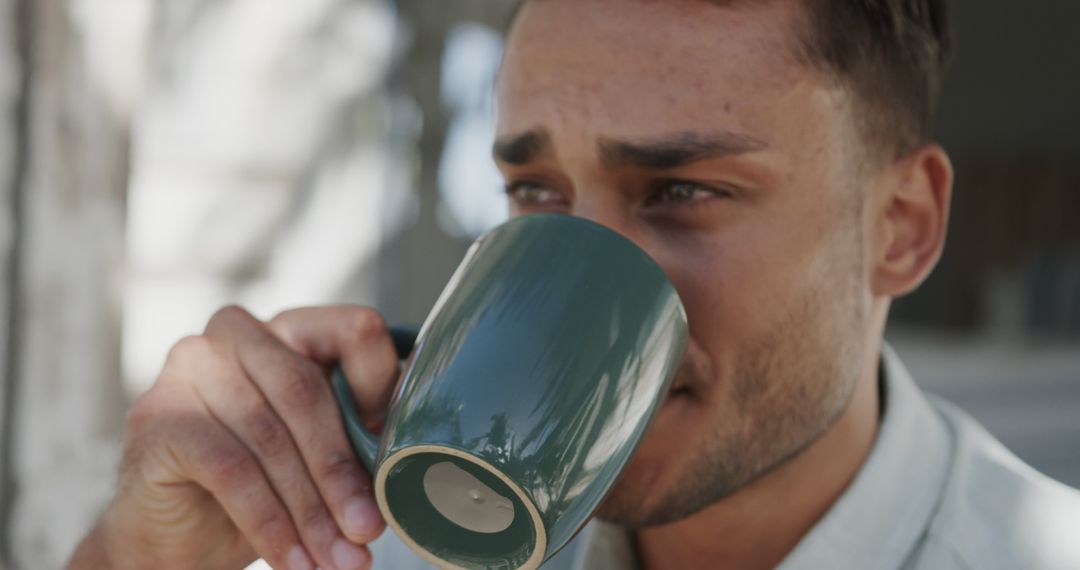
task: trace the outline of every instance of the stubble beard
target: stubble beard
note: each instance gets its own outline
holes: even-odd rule
[[[854,234],[846,236],[856,247],[846,247],[833,264],[846,264],[835,273],[844,277],[802,295],[776,324],[737,355],[732,388],[729,394],[731,417],[721,418],[694,457],[682,458],[675,484],[662,488],[643,489],[620,481],[597,511],[597,517],[630,529],[662,525],[683,519],[737,492],[800,454],[833,426],[847,408],[863,367],[860,359],[865,343],[865,308],[859,297],[859,277],[862,273],[861,224]],[[648,466],[655,470],[664,466]]]

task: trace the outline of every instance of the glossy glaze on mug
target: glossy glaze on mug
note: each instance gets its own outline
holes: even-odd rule
[[[639,248],[613,231],[583,219],[557,215],[535,215],[511,220],[479,239],[470,249],[421,329],[412,363],[392,405],[374,464],[378,479],[393,481],[385,460],[420,445],[458,450],[489,466],[520,488],[542,520],[543,528],[536,530],[545,547],[529,559],[547,560],[573,537],[599,504],[630,457],[662,400],[687,343],[686,315],[675,290],[660,268]],[[357,428],[350,425],[350,435],[362,455],[371,455],[373,442],[358,442]],[[386,489],[375,486],[382,506],[387,509]],[[407,527],[397,516],[396,526]]]

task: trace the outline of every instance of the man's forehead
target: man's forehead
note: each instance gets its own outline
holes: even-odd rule
[[[511,10],[511,15],[507,29],[508,34],[512,30],[518,18],[525,9],[534,5],[560,4],[583,9],[589,5],[607,5],[619,11],[638,10],[652,6],[675,7],[680,7],[684,8],[693,6],[730,9],[748,9],[776,4],[787,4],[798,8],[800,12],[805,9],[807,0],[517,0]]]
[[[785,30],[777,29],[786,24],[785,14],[752,14],[737,10],[722,10],[728,14],[701,15],[714,9],[706,0],[685,0],[686,12],[663,2],[612,0],[529,0],[536,5],[527,9],[508,45],[498,87],[500,127],[513,118],[511,131],[520,132],[542,123],[534,114],[588,116],[590,123],[609,121],[613,126],[660,121],[668,123],[667,132],[691,132],[702,120],[781,96],[808,71],[792,57]],[[643,7],[641,11],[627,10],[627,5]],[[623,130],[629,137],[639,134]]]
[[[571,40],[576,54],[583,57],[608,48],[621,50],[628,55],[669,55],[679,59],[667,62],[692,64],[695,55],[706,62],[718,62],[722,59],[748,55],[740,52],[752,51],[756,56],[765,53],[789,63],[804,63],[806,21],[801,0],[526,0],[508,39],[508,51],[516,51],[524,46],[549,53],[558,53],[561,43]]]
[[[824,148],[840,148],[852,144],[856,124],[848,92],[817,68],[791,55],[793,19],[802,18],[797,1],[753,2],[751,9],[718,9],[702,0],[686,0],[687,12],[681,12],[673,3],[617,0],[529,0],[538,2],[524,14],[508,47],[497,87],[496,158],[502,165],[523,165],[536,156],[544,163],[609,169],[621,165],[665,169],[717,157],[740,157],[738,163],[768,164],[778,172],[801,156],[810,156]],[[628,5],[646,7],[641,12],[625,9]]]
[[[620,4],[624,6],[630,3],[635,2],[640,4],[659,3],[676,3],[680,2],[691,3],[700,3],[709,4],[722,7],[729,7],[745,5],[759,4],[779,0],[596,0],[609,2],[615,4]],[[515,14],[521,10],[526,4],[541,2],[557,2],[561,1],[573,3],[580,3],[585,0],[519,0],[515,5]]]

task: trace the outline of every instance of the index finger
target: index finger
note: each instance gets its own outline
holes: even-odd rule
[[[338,305],[322,307],[297,309],[283,312],[269,322],[269,329],[291,349],[327,367],[340,365],[352,388],[361,416],[370,421],[382,419],[400,375],[400,362],[393,340],[384,319],[373,309],[354,305]]]

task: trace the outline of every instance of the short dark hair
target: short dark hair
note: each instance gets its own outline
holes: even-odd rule
[[[810,62],[820,66],[850,89],[863,109],[860,127],[867,139],[883,150],[901,154],[930,139],[940,91],[953,53],[954,41],[948,13],[948,0],[805,0],[809,5],[810,35],[804,43]]]
[[[931,139],[938,98],[953,53],[954,41],[948,13],[948,0],[803,0],[808,7],[809,27],[800,44],[808,62],[835,78],[855,96],[856,104],[861,106],[859,128],[867,142],[878,150],[895,155],[903,153]],[[510,26],[523,5],[530,0],[519,0],[513,9]],[[733,0],[706,0],[718,4],[739,4]]]

